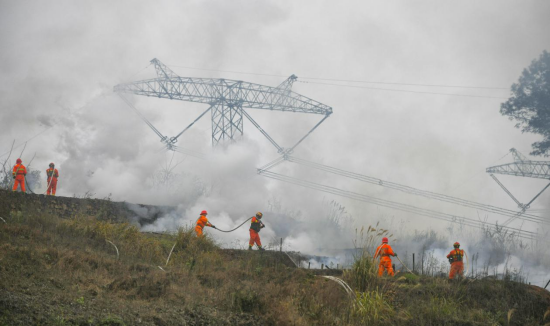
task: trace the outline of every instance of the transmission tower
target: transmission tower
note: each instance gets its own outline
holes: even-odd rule
[[[517,217],[523,214],[530,206],[550,185],[550,183],[543,188],[537,195],[526,204],[521,203],[496,177],[494,174],[500,174],[517,176],[535,178],[550,180],[550,162],[546,161],[535,161],[529,160],[513,147],[510,151],[514,158],[514,162],[491,167],[487,168],[486,171],[497,183],[516,203],[521,210],[516,216],[512,217],[503,224],[504,225],[508,224]]]
[[[332,108],[326,105],[291,91],[293,83],[297,78],[294,74],[277,87],[266,86],[242,81],[223,79],[181,77],[157,59],[152,59],[151,63],[155,67],[157,78],[115,85],[114,91],[119,93],[129,93],[146,96],[207,104],[209,107],[192,123],[175,136],[169,138],[160,134],[148,121],[144,120],[159,136],[168,149],[174,150],[179,137],[210,110],[212,129],[212,145],[214,146],[223,141],[228,140],[233,141],[243,134],[243,117],[247,118],[276,148],[278,152],[284,155],[289,153],[326,119],[332,114]],[[288,148],[283,148],[244,110],[245,108],[289,112],[294,112],[323,115],[322,119],[294,145]]]

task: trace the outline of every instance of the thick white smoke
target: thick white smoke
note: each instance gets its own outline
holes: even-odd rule
[[[488,264],[548,268],[548,253],[542,249],[502,248],[468,229],[447,231],[445,223],[266,179],[256,174],[256,168],[278,157],[275,149],[246,121],[244,140],[213,150],[209,162],[164,151],[159,139],[111,89],[115,84],[155,77],[153,68],[143,69],[156,56],[182,76],[238,79],[276,87],[285,77],[241,74],[245,72],[299,76],[293,90],[334,107],[334,114],[295,150],[298,157],[399,183],[510,209],[517,207],[485,173],[485,168],[498,161],[513,146],[526,153],[537,135],[522,134],[498,113],[499,105],[508,95],[507,90],[356,83],[340,86],[315,84],[311,77],[401,83],[505,87],[514,83],[524,67],[548,45],[548,4],[485,2],[478,5],[474,16],[468,7],[458,8],[451,3],[354,3],[346,7],[334,2],[294,2],[204,1],[118,2],[20,1],[0,3],[0,155],[7,151],[15,138],[18,152],[29,141],[22,158],[26,165],[36,153],[32,168],[41,171],[40,193],[46,189],[44,172],[52,161],[59,170],[58,196],[88,195],[118,201],[175,207],[162,212],[162,216],[144,230],[172,230],[195,220],[204,208],[215,225],[228,230],[258,211],[265,212],[266,228],[260,233],[264,242],[276,244],[281,237],[287,249],[345,259],[337,250],[352,248],[356,229],[381,222],[394,233],[398,252],[429,251],[438,257],[444,255],[454,241],[460,241],[468,252],[479,253],[479,265]],[[285,162],[273,171],[348,190],[475,219],[476,211],[394,192],[388,189],[337,177]],[[166,136],[176,135],[206,108],[202,105],[127,95],[128,99]],[[291,113],[248,111],[284,148],[290,146],[321,118]],[[208,153],[212,151],[208,115],[182,136],[177,145]],[[525,202],[542,188],[531,179],[511,177],[502,181]],[[208,232],[226,245],[247,243],[247,225],[233,233]],[[531,206],[546,218],[550,211],[548,191]],[[334,213],[336,205],[345,206],[345,212]],[[497,11],[499,21],[486,19]],[[222,69],[227,72],[182,68]],[[491,221],[502,221],[502,217],[490,216]],[[522,226],[534,231],[536,224]],[[477,99],[466,95],[490,96]]]

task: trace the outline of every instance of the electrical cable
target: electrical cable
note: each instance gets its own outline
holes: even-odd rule
[[[443,93],[429,92],[420,91],[406,90],[398,89],[382,88],[362,86],[353,85],[349,85],[329,83],[310,82],[306,81],[296,81],[302,83],[308,83],[322,85],[326,85],[342,87],[357,88],[365,89],[378,90],[398,92],[413,93],[433,95],[455,96],[464,97],[482,98],[497,99],[503,100],[508,98],[505,97],[485,96],[484,95],[462,94]]]
[[[47,131],[53,127],[49,127],[36,134],[30,138],[14,147],[12,147],[12,150],[21,146],[22,145],[27,143],[28,142],[29,142],[43,133]],[[5,153],[0,155],[0,157],[4,157],[3,156],[10,153],[10,151],[5,152]]]
[[[481,174],[487,172],[484,170],[477,173],[476,173],[470,177],[465,181],[449,190],[451,192],[461,187],[470,181],[475,177]],[[497,160],[490,164],[491,166],[503,159],[511,153],[509,152]]]
[[[517,213],[515,217],[512,217],[504,223],[502,224],[505,226],[507,225],[515,219],[520,217],[530,206],[530,204],[534,202],[549,186],[550,188],[550,183],[549,183],[532,199],[526,204],[524,205],[521,211]]]
[[[473,86],[448,85],[440,84],[433,84],[411,83],[388,82],[376,81],[357,80],[341,79],[337,79],[314,77],[299,77],[302,79],[319,80],[341,82],[363,83],[372,84],[382,84],[391,85],[412,86],[431,87],[454,88],[458,88],[481,89],[489,89],[508,90],[508,87],[495,87]],[[174,65],[166,65],[172,67],[184,68],[188,69],[197,70],[207,71],[222,72],[239,74],[250,75],[262,76],[277,77],[281,77],[285,78],[289,76],[283,75],[273,74],[259,73],[255,73],[238,71],[224,70],[214,69],[198,68],[186,66]]]
[[[299,179],[267,171],[262,171],[259,175],[270,178],[290,183],[308,188],[325,192],[377,205],[411,213],[472,227],[487,230],[511,232],[509,236],[516,236],[528,240],[537,240],[537,233],[512,227],[494,226],[482,221],[421,208],[409,205],[382,199],[336,188]]]
[[[418,189],[404,185],[372,177],[351,172],[328,166],[291,156],[286,156],[287,160],[294,163],[305,166],[309,168],[313,168],[338,175],[388,188],[415,195],[472,208],[478,209],[510,217],[516,217],[519,212],[498,207],[475,202],[428,191]],[[530,214],[523,214],[520,218],[526,220],[539,223],[550,224],[550,220],[547,220],[539,216]]]

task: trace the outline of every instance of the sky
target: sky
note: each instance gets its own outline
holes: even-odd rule
[[[368,226],[378,220],[406,224],[408,229],[446,229],[447,223],[286,184],[256,175],[256,168],[278,157],[275,148],[246,120],[243,140],[212,150],[208,115],[181,137],[178,146],[212,154],[210,162],[164,151],[158,138],[113,91],[113,85],[156,77],[149,60],[157,58],[181,76],[236,79],[275,87],[293,73],[299,77],[292,90],[334,108],[331,116],[295,150],[294,155],[304,159],[425,190],[514,210],[516,205],[484,171],[489,166],[512,162],[511,147],[527,155],[540,136],[523,133],[498,111],[525,67],[545,50],[550,50],[550,3],[538,1],[443,2],[439,1],[102,1],[0,1],[0,156],[9,150],[14,139],[17,147],[11,163],[28,140],[22,159],[26,164],[35,155],[31,169],[46,170],[49,162],[55,162],[60,172],[58,196],[81,196],[88,192],[94,197],[131,202],[177,206],[176,213],[159,228],[170,228],[195,220],[200,210],[209,209],[211,218],[229,227],[257,211],[273,210],[272,202],[279,202],[279,212],[291,212],[301,222],[289,243],[308,251],[326,245],[326,231],[319,227],[326,214],[326,203],[336,200],[353,220],[346,227]],[[359,193],[471,218],[487,213],[417,197],[304,168],[286,161],[272,171]],[[173,137],[207,108],[201,104],[125,95],[163,134]],[[319,121],[319,116],[248,109],[248,113],[283,147],[290,146]],[[544,180],[506,176],[498,177],[522,203],[527,202],[546,185]],[[265,231],[266,237],[289,236],[293,221],[271,220],[277,227]],[[530,206],[541,216],[550,216],[550,190]],[[158,184],[158,171],[174,165],[174,181],[168,186]],[[331,247],[347,247],[351,241],[348,236],[335,236]],[[516,220],[512,226],[533,230],[538,226]],[[490,222],[505,220],[501,216],[487,215]],[[339,82],[334,80],[360,80],[372,83]]]

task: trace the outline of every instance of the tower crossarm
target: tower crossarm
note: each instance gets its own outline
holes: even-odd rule
[[[326,105],[304,96],[283,88],[273,87],[247,82],[226,79],[194,78],[165,75],[165,77],[120,84],[114,87],[114,92],[122,92],[145,96],[211,104],[217,102],[240,103],[243,108],[260,109],[328,115],[332,114],[332,108]]]
[[[518,176],[535,178],[544,179],[550,179],[550,162],[544,161],[530,161],[526,160],[526,161],[515,162],[491,167],[487,168],[485,172],[490,173],[501,174]]]
[[[515,162],[519,162],[528,161],[528,159],[522,154],[514,148],[511,148],[510,151],[512,153]]]

